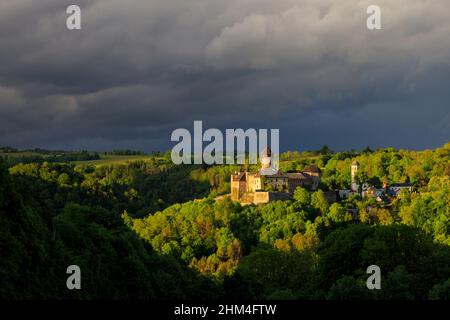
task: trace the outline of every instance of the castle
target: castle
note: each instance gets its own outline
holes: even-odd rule
[[[294,192],[297,187],[303,187],[311,190],[315,190],[319,187],[321,176],[319,168],[314,165],[309,166],[301,172],[289,172],[285,173],[278,171],[273,174],[263,176],[262,172],[266,172],[271,165],[271,152],[268,148],[261,154],[261,170],[258,172],[236,172],[231,175],[231,199],[243,203],[267,203],[276,200],[287,200],[292,198]]]
[[[302,187],[313,191],[318,189],[321,179],[321,174],[319,168],[315,165],[311,165],[307,167],[301,172],[290,172],[284,173],[279,170],[271,174],[265,174],[271,166],[271,153],[270,149],[266,149],[261,156],[261,168],[259,172],[236,172],[231,175],[231,199],[246,204],[252,204],[266,203],[277,200],[287,200],[292,199],[294,192],[297,187]],[[361,184],[358,180],[358,173],[360,169],[360,165],[357,161],[353,161],[351,165],[351,180],[350,189],[342,189],[323,192],[330,203],[345,199],[353,195],[358,195],[364,198],[370,197],[374,198],[379,202],[388,203],[390,198],[396,198],[401,191],[405,189],[412,193],[413,189],[411,183],[397,183],[389,185],[383,182],[383,188],[377,188],[365,182]]]

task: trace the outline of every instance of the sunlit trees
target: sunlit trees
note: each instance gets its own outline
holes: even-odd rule
[[[350,214],[346,213],[345,208],[344,208],[338,203],[333,203],[330,207],[327,216],[331,221],[339,223],[340,222],[350,221],[352,218]]]
[[[310,205],[311,199],[311,197],[309,191],[304,188],[300,187],[297,187],[294,192],[293,199],[301,206],[306,206]]]
[[[327,200],[323,191],[322,190],[318,190],[312,194],[311,201],[311,205],[318,210],[323,215],[327,213],[329,206],[329,204]]]

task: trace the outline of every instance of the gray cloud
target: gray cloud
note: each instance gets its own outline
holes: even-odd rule
[[[418,0],[376,1],[382,9],[383,30],[370,32],[365,28],[366,8],[373,1],[291,0],[184,0],[122,1],[118,0],[46,1],[17,0],[0,2],[0,145],[103,149],[122,147],[142,148],[146,150],[169,148],[171,130],[180,127],[192,128],[192,120],[203,120],[206,127],[232,128],[239,127],[280,128],[283,148],[317,148],[324,144],[340,149],[361,147],[367,145],[419,148],[440,146],[449,139],[449,95],[444,85],[450,81],[450,13],[446,0]],[[65,7],[76,2],[82,7],[83,30],[69,32],[65,27]]]

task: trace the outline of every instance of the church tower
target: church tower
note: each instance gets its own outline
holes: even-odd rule
[[[357,192],[359,188],[359,186],[357,180],[357,174],[359,170],[359,162],[355,161],[353,161],[351,167],[351,189],[353,192]]]

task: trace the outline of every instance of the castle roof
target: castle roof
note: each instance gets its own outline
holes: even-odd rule
[[[270,179],[275,178],[286,179],[288,178],[287,175],[283,174],[275,174],[273,175],[267,175],[266,177]]]
[[[248,172],[248,176],[252,176],[257,178],[261,176],[260,173],[261,172]]]
[[[413,185],[411,183],[407,182],[405,183],[395,183],[388,186],[391,188],[407,187],[412,187]]]
[[[295,180],[295,179],[299,180],[304,179],[310,179],[310,177],[304,175],[303,173],[299,172],[294,172],[292,173],[287,173],[288,178],[291,179]]]
[[[310,165],[306,167],[303,171],[304,172],[317,173],[321,172],[320,171],[317,165]]]
[[[281,171],[279,170],[273,174],[269,175],[266,175],[267,178],[288,178],[286,177],[288,176]]]
[[[232,181],[245,181],[246,176],[244,172],[239,172],[237,173],[232,175]]]

